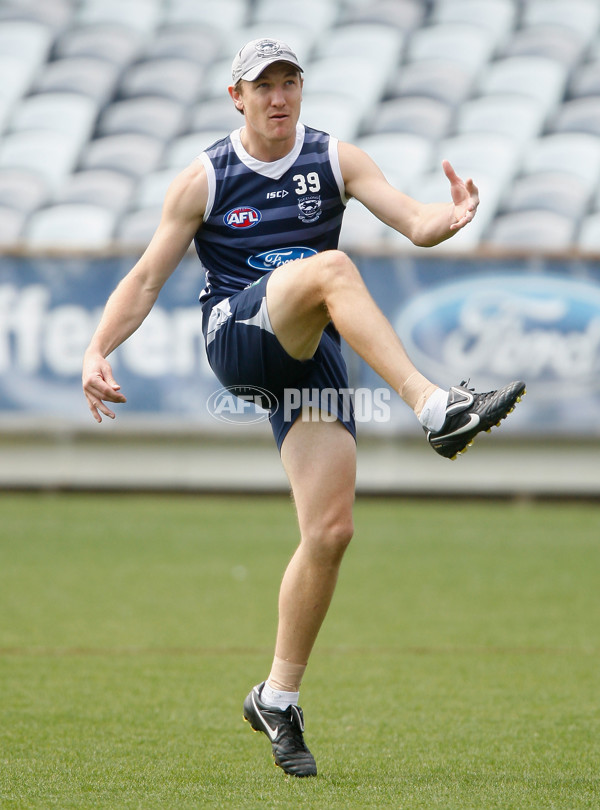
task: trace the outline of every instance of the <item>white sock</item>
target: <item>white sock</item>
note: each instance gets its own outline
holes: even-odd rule
[[[446,418],[446,409],[449,392],[438,388],[426,401],[419,417],[420,424],[428,430],[435,432],[439,431],[442,427]]]
[[[299,696],[299,692],[289,692],[272,689],[267,682],[265,682],[259,699],[268,706],[284,709],[286,709],[290,704],[297,705]]]

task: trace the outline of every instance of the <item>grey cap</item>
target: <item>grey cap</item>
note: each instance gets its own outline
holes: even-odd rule
[[[271,64],[281,61],[290,63],[300,71],[303,72],[296,55],[288,44],[278,40],[266,38],[249,41],[236,55],[232,64],[232,78],[234,86],[241,79],[248,81],[253,81]]]

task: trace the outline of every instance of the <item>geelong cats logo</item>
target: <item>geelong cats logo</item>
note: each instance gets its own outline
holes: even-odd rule
[[[303,223],[311,223],[316,221],[320,217],[322,212],[321,207],[321,198],[317,195],[305,196],[297,203],[300,210],[298,217]]]

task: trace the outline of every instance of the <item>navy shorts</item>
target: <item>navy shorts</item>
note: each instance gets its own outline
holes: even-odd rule
[[[240,292],[220,301],[211,308],[205,307],[203,316],[208,317],[206,337],[207,356],[212,369],[222,385],[235,391],[235,387],[254,386],[269,392],[275,399],[277,405],[272,408],[269,417],[276,442],[279,450],[291,426],[300,414],[305,404],[315,405],[339,420],[355,438],[356,432],[353,409],[347,394],[349,385],[346,365],[341,352],[338,336],[332,326],[326,328],[313,358],[304,362],[294,359],[284,350],[273,332],[267,310],[266,293],[267,274],[258,282]]]

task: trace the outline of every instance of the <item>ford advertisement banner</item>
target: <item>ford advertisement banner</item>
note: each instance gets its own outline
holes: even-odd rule
[[[444,387],[466,380],[479,391],[490,390],[515,378],[527,381],[528,397],[507,423],[504,432],[516,434],[597,435],[600,409],[600,267],[591,261],[470,259],[438,256],[432,257],[356,258],[366,284],[400,336],[420,372]],[[135,261],[130,257],[93,259],[4,257],[0,258],[0,416],[52,417],[78,426],[91,420],[81,389],[81,358],[109,294]],[[119,418],[130,420],[140,413],[191,427],[213,429],[216,421],[210,406],[221,387],[207,364],[203,344],[198,296],[205,280],[196,258],[189,254],[165,286],[154,309],[140,329],[110,357],[115,374],[129,400],[126,406],[117,406]],[[416,424],[411,411],[392,392],[388,398],[383,381],[347,349],[351,389],[359,393],[362,412],[376,412],[365,406],[370,391],[373,403],[386,401],[386,418],[360,419],[360,433],[414,433]],[[256,420],[255,404],[232,398],[232,413],[224,420],[250,424]],[[230,401],[219,399],[221,409]]]

